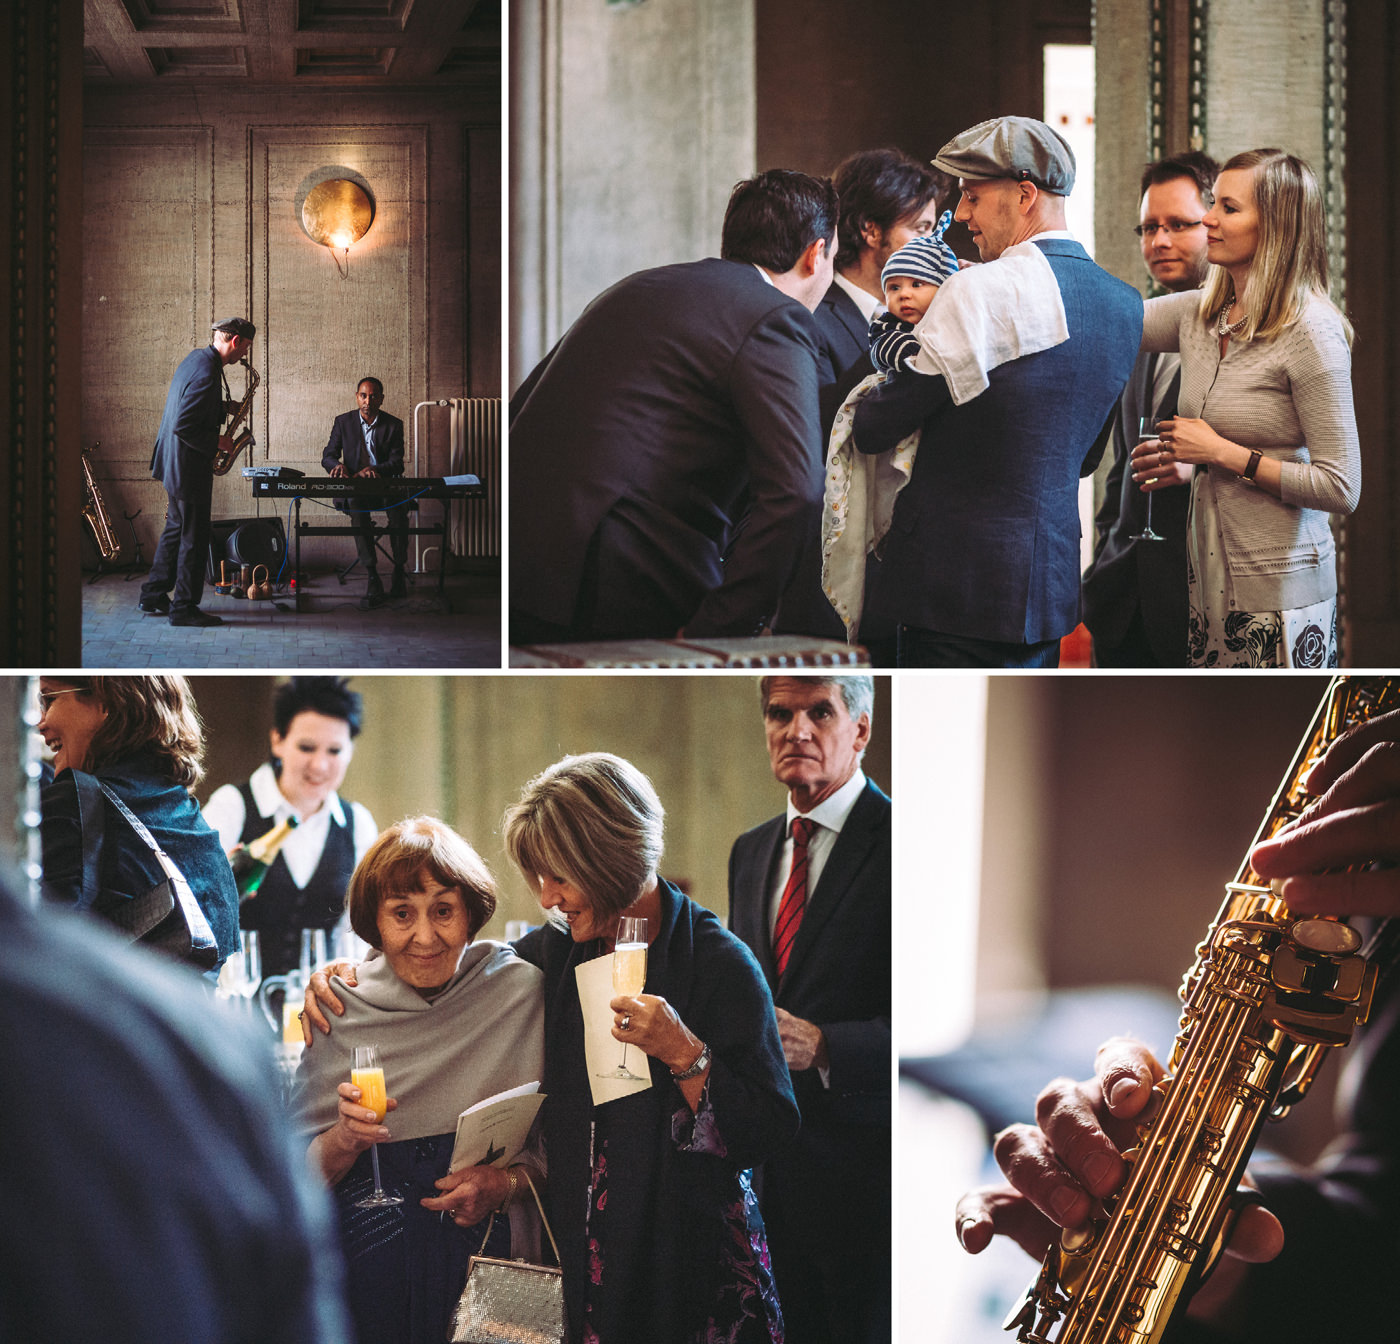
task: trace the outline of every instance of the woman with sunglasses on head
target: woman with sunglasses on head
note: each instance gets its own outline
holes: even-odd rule
[[[178,676],[41,676],[39,682],[40,718],[37,729],[52,754],[53,780],[43,788],[41,828],[45,891],[48,899],[86,910],[126,928],[132,904],[168,878],[152,848],[102,790],[105,785],[145,829],[187,882],[218,948],[213,971],[238,945],[238,898],[231,871],[218,837],[205,822],[190,792],[202,777],[203,734],[186,678]]]
[[[1190,662],[1197,667],[1337,667],[1339,663],[1336,557],[1330,518],[1354,512],[1360,497],[1360,455],[1350,382],[1351,325],[1328,296],[1327,237],[1321,190],[1307,163],[1278,149],[1257,149],[1231,157],[1216,179],[1213,203],[1204,217],[1210,270],[1204,289],[1151,299],[1146,302],[1143,349],[1181,352],[1182,377],[1177,415],[1159,424],[1160,439],[1143,442],[1133,453],[1134,479],[1148,491],[1188,481],[1192,489],[1189,524]]]

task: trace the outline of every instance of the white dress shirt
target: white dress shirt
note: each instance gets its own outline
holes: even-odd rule
[[[332,820],[341,825],[346,825],[346,806],[336,793],[332,793],[325,804],[308,818],[300,819],[280,850],[292,880],[298,888],[305,888],[315,874],[327,841]],[[242,794],[235,785],[224,785],[215,791],[203,808],[204,819],[218,834],[225,852],[240,843],[246,819]],[[256,769],[249,780],[254,803],[265,823],[263,832],[296,813],[295,809],[280,791],[271,765],[265,763]],[[353,823],[352,841],[357,865],[379,834],[378,829],[367,809],[356,802],[349,805]]]

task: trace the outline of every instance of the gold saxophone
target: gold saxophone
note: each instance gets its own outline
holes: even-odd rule
[[[1346,1045],[1369,1011],[1378,968],[1357,931],[1341,920],[1293,915],[1245,860],[1183,983],[1179,1030],[1152,1121],[1139,1127],[1137,1146],[1124,1154],[1130,1170],[1122,1190],[1106,1203],[1107,1215],[1083,1229],[1066,1230],[1048,1251],[1039,1276],[1005,1322],[1024,1344],[1155,1344],[1215,1263],[1239,1209],[1234,1195],[1264,1120],[1280,1120],[1309,1089],[1326,1050]],[[1308,806],[1305,778],[1330,743],[1351,727],[1400,704],[1400,678],[1334,678],[1253,843],[1268,838],[1298,819]]]
[[[238,433],[238,427],[251,413],[253,395],[260,382],[259,376],[246,357],[238,361],[248,372],[248,381],[244,397],[221,435],[212,466],[213,475],[222,475],[228,472],[243,449],[254,442],[253,432],[250,426]]]
[[[97,487],[90,463],[91,452],[85,448],[80,450],[84,484],[84,503],[82,513],[83,518],[90,528],[102,560],[109,561],[116,557],[121,549],[104,500]]]

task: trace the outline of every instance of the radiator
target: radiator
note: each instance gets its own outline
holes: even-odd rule
[[[449,474],[471,473],[480,477],[488,492],[483,505],[455,508],[450,540],[451,550],[460,557],[499,558],[501,554],[500,482],[501,478],[500,398],[452,398],[450,402],[451,445]]]

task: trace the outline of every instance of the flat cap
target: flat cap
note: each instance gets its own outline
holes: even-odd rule
[[[217,322],[213,325],[212,330],[226,333],[235,336],[253,339],[257,333],[255,325],[243,318],[236,317]]]
[[[1028,180],[1049,193],[1065,196],[1072,191],[1076,170],[1075,158],[1069,144],[1045,122],[1026,117],[1005,116],[980,123],[950,140],[932,161],[933,166],[961,178]]]

